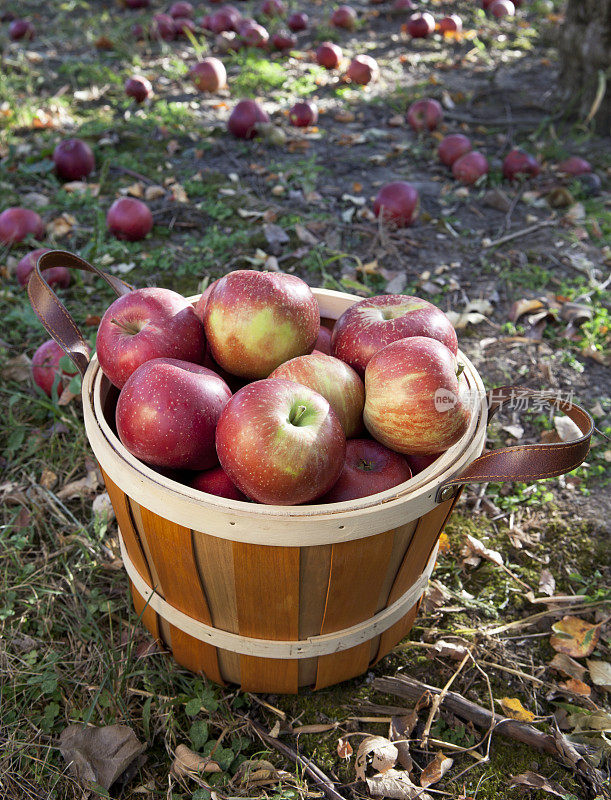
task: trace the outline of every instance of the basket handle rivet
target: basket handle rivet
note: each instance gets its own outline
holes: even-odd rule
[[[442,489],[439,495],[439,500],[442,502],[446,501],[453,497],[456,492],[457,487],[455,485],[451,486],[447,486]]]

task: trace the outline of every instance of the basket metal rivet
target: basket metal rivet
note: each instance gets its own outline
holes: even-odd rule
[[[440,501],[446,501],[453,497],[455,492],[455,486],[445,486],[441,491],[439,495]]]

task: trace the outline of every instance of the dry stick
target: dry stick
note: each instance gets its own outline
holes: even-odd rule
[[[545,220],[538,223],[518,231],[513,232],[493,241],[486,245],[482,245],[482,249],[486,250],[517,238],[528,235],[542,228],[546,227],[555,226],[558,222],[555,220]]]
[[[298,753],[288,746],[272,737],[260,726],[252,720],[248,718],[243,718],[264,742],[303,768],[312,778],[330,800],[346,800],[343,796],[336,791],[330,778],[324,773],[314,764],[304,758]]]
[[[456,678],[460,673],[462,669],[471,656],[470,649],[464,656],[457,669],[439,693],[433,699],[427,720],[421,738],[422,744],[425,748],[434,718],[450,687]]]

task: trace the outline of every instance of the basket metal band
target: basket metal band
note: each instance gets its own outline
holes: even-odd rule
[[[134,587],[148,605],[169,623],[196,639],[216,647],[244,655],[277,659],[303,659],[336,653],[368,641],[392,627],[397,622],[418,602],[427,585],[436,561],[438,546],[435,547],[422,574],[409,590],[392,604],[362,623],[328,634],[313,636],[297,641],[273,640],[248,637],[213,627],[195,619],[175,608],[156,592],[142,577],[129,557],[122,537],[119,531],[121,554],[126,571]]]

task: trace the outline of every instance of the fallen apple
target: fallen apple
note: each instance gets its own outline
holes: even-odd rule
[[[406,482],[412,477],[410,468],[405,457],[389,449],[378,442],[367,439],[352,439],[346,442],[346,454],[342,471],[337,481],[329,491],[315,502],[318,504],[344,502],[380,493]]]
[[[487,174],[489,169],[488,162],[485,156],[478,151],[471,151],[460,157],[453,163],[452,168],[453,175],[457,180],[466,185],[470,185],[475,183],[481,178]]]
[[[283,362],[300,355],[310,353],[318,336],[320,321],[318,304],[307,284],[296,276],[280,273],[239,270],[223,276],[213,287],[204,311],[204,324],[211,353],[216,362],[231,374],[252,380],[266,377]]]
[[[287,18],[287,24],[290,30],[294,32],[298,32],[307,29],[309,23],[309,19],[308,15],[304,12],[294,12]]]
[[[472,146],[470,140],[467,136],[460,134],[450,134],[441,141],[438,148],[438,154],[441,162],[448,167],[452,166],[457,159],[471,151]]]
[[[488,10],[494,17],[499,18],[507,16],[515,16],[515,4],[509,0],[496,0],[489,6]]]
[[[206,28],[217,34],[224,32],[234,31],[241,22],[241,17],[236,18],[236,17],[230,10],[224,9],[220,9],[220,10],[209,16]]]
[[[43,222],[40,216],[32,210],[20,207],[11,207],[4,210],[0,215],[0,241],[4,244],[12,244],[23,241],[28,235],[32,235],[35,239],[39,239],[43,238],[45,230]]]
[[[330,18],[330,22],[332,26],[349,30],[355,30],[357,19],[357,13],[354,8],[348,5],[342,5],[334,10]]]
[[[345,437],[337,415],[323,397],[305,386],[287,380],[267,379],[252,383],[239,390],[226,405],[219,419],[216,434],[216,448],[221,465],[233,483],[250,498],[261,503],[281,505],[294,505],[311,501],[327,492],[337,480],[343,467],[346,444]]]
[[[211,468],[218,462],[215,446],[215,433],[219,418],[231,395],[229,388],[220,377],[203,366],[172,358],[155,358],[143,364],[131,374],[122,389],[117,402],[116,413],[117,432],[122,443],[134,456],[149,464],[165,468],[203,470]]]
[[[167,41],[171,41],[175,39],[176,33],[174,22],[174,20],[169,14],[159,13],[153,16],[149,32],[150,37],[160,39]]]
[[[434,454],[445,450],[457,442],[467,430],[471,415],[464,380],[457,377],[460,373],[456,357],[444,344],[432,338],[416,336],[395,342],[378,351],[369,361],[365,374],[366,397],[364,419],[367,429],[381,443],[395,451],[408,454]]]
[[[418,13],[411,15],[406,24],[406,30],[412,38],[426,38],[434,32],[435,28],[435,21],[433,16],[426,12],[424,13]]]
[[[431,338],[440,342],[454,354],[458,351],[457,337],[449,318],[436,306],[421,298],[405,295],[382,295],[362,300],[349,307],[336,322],[331,339],[331,354],[353,367],[359,375],[363,376],[368,363],[375,354],[386,346],[399,340],[410,338]]]
[[[267,44],[269,40],[269,34],[266,28],[256,23],[253,23],[241,28],[240,35],[244,44],[251,47],[264,48]]]
[[[577,176],[592,172],[592,165],[586,160],[577,156],[572,156],[559,163],[557,168],[559,172],[569,175]]]
[[[128,79],[125,84],[125,91],[126,95],[134,99],[136,102],[141,103],[152,95],[153,89],[149,80],[144,77],[135,75]]]
[[[189,77],[198,90],[202,92],[217,92],[226,85],[226,71],[222,62],[218,59],[214,57],[207,57],[192,66],[189,71]]]
[[[343,56],[341,48],[336,44],[327,41],[322,43],[316,50],[316,60],[319,65],[327,69],[334,69],[338,67],[341,62]]]
[[[168,15],[175,19],[180,18],[192,18],[194,13],[194,9],[192,4],[184,0],[180,0],[171,5],[168,11]]]
[[[462,18],[455,14],[454,14],[443,17],[439,22],[437,27],[442,34],[451,33],[460,33],[462,30]]]
[[[155,287],[136,290],[120,297],[111,304],[103,316],[98,329],[96,344],[98,360],[103,372],[114,385],[121,388],[136,369],[147,361],[159,358],[169,358],[201,364],[205,358],[206,344],[203,325],[191,305],[184,297],[170,290]]]
[[[394,0],[392,8],[393,12],[397,13],[398,12],[413,10],[415,6],[414,5],[413,0]]]
[[[302,101],[293,105],[289,112],[289,120],[291,124],[296,127],[308,127],[316,124],[318,120],[318,110],[316,104],[312,102]]]
[[[8,31],[10,40],[12,41],[16,41],[24,39],[27,40],[33,40],[35,36],[35,29],[30,20],[24,19],[15,19],[10,23]]]
[[[188,484],[193,488],[206,493],[234,500],[247,501],[248,499],[231,481],[222,467],[218,466],[198,473]]]
[[[91,148],[82,139],[72,138],[61,141],[55,148],[53,154],[53,160],[56,172],[59,177],[70,181],[75,181],[80,180],[88,176],[95,168],[95,159]]]
[[[294,358],[282,364],[271,373],[270,379],[281,379],[293,381],[309,388],[323,396],[329,403],[338,417],[346,438],[357,436],[363,429],[362,415],[365,398],[363,382],[354,369],[337,358],[320,353],[313,353]]]
[[[179,17],[174,19],[174,27],[177,36],[188,38],[188,32],[193,35],[197,32],[197,25],[192,19],[184,17]]]
[[[16,270],[16,276],[18,281],[21,286],[26,286],[37,262],[41,255],[51,251],[47,248],[41,248],[32,251],[22,258],[17,265]],[[56,285],[62,288],[68,287],[71,279],[69,270],[65,267],[52,267],[42,271],[43,277],[50,286]]]
[[[290,50],[295,48],[297,43],[296,37],[284,30],[280,30],[272,35],[272,44],[275,49],[281,51]]]
[[[502,172],[505,178],[512,181],[519,176],[527,176],[536,177],[540,172],[540,167],[539,163],[534,156],[520,149],[514,149],[508,153],[503,162]]]
[[[48,397],[53,397],[53,387],[57,379],[56,393],[60,397],[67,382],[64,378],[70,379],[78,373],[76,367],[60,367],[60,362],[66,355],[63,349],[53,340],[48,340],[35,351],[31,362],[32,376],[35,383]]]
[[[353,82],[360,85],[366,85],[375,80],[379,77],[379,68],[377,63],[372,57],[365,55],[358,55],[352,59],[347,71],[347,77]]]
[[[443,110],[441,105],[437,100],[430,98],[423,98],[416,101],[409,106],[406,117],[408,123],[415,131],[420,132],[424,130],[432,131],[436,129],[443,119]]]
[[[141,201],[135,198],[123,197],[114,201],[107,213],[106,220],[109,232],[119,239],[130,241],[138,241],[146,237],[153,227],[153,219],[150,209]]]
[[[419,194],[413,185],[403,181],[398,181],[387,184],[380,189],[376,197],[373,208],[374,214],[382,217],[385,222],[398,227],[406,227],[411,225],[417,215],[419,206]]]
[[[280,0],[264,0],[264,1],[261,7],[261,12],[268,17],[285,16],[286,12],[285,4]]]
[[[257,126],[262,123],[270,123],[269,117],[262,107],[256,101],[250,100],[240,100],[234,108],[228,120],[227,125],[228,129],[235,137],[249,140],[255,138],[258,134]]]

